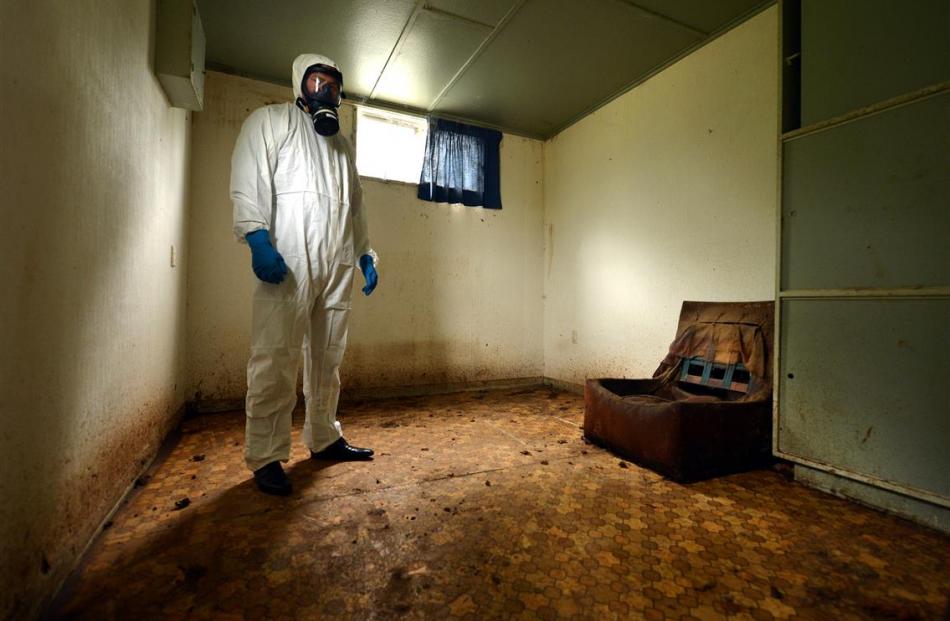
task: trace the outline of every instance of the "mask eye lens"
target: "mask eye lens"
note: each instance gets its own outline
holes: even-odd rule
[[[318,82],[314,96],[322,102],[330,105],[337,106],[340,104],[341,94],[341,89],[339,84],[334,82]]]
[[[306,78],[302,84],[302,96],[311,108],[315,106],[327,106],[335,108],[341,105],[343,96],[342,77],[337,70],[320,65],[313,65],[306,73]]]

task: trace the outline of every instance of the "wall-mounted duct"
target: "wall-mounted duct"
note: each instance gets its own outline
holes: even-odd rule
[[[155,72],[172,106],[200,112],[203,103],[205,52],[205,37],[199,14],[193,0],[159,0],[157,10],[155,62]]]

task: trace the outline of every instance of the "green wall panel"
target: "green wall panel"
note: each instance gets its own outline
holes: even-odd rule
[[[787,142],[784,148],[782,231],[782,290],[794,289],[929,286],[950,285],[950,94],[946,93]]]
[[[802,0],[802,122],[804,126],[940,82],[950,79],[950,3],[945,0],[914,0],[910,2],[886,0]]]
[[[950,300],[937,298],[876,300],[798,299],[783,301],[781,311],[781,336],[779,449],[786,453],[907,486],[926,490],[950,500],[950,392],[947,387],[950,368]]]

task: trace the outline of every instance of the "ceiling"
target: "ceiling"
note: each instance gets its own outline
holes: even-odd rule
[[[772,4],[773,0],[218,0],[196,0],[207,39],[207,68],[289,85],[292,60],[301,52],[319,53],[334,59],[344,72],[348,100],[469,121],[536,138],[548,138],[693,49]]]

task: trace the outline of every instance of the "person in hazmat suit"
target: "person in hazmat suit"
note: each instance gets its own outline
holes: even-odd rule
[[[236,237],[250,246],[253,271],[257,278],[252,307],[251,352],[247,372],[245,459],[261,492],[279,495],[291,494],[291,484],[281,465],[290,458],[292,412],[296,403],[296,380],[301,356],[306,412],[302,437],[313,458],[338,461],[370,459],[374,451],[348,445],[336,416],[340,385],[339,370],[346,344],[355,258],[365,278],[364,294],[369,295],[377,285],[377,256],[370,246],[359,178],[355,167],[352,146],[339,132],[337,110],[342,100],[343,74],[333,60],[314,54],[302,54],[293,62],[292,81],[296,102],[268,105],[254,111],[245,121],[233,151],[230,188]]]

